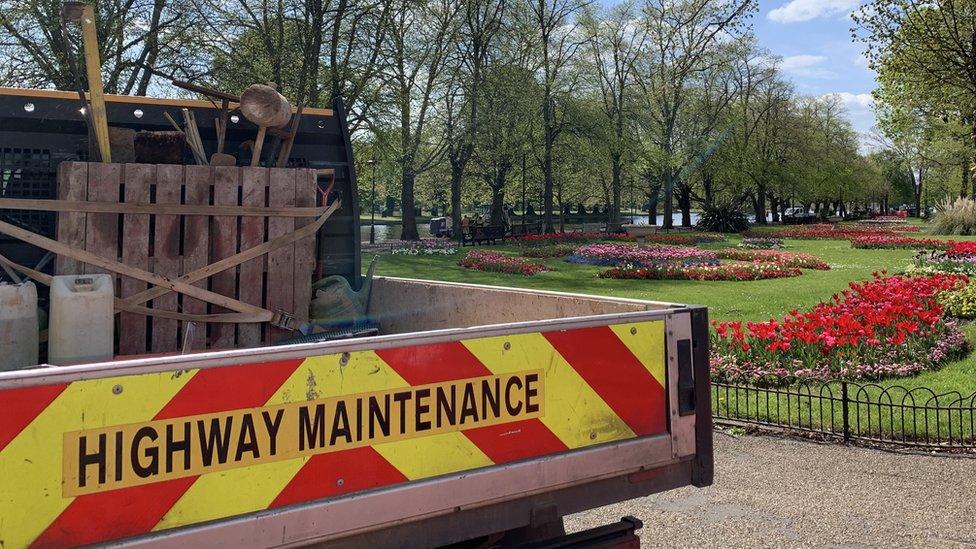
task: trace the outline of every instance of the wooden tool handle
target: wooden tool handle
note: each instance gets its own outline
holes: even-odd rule
[[[260,161],[261,153],[266,133],[267,127],[261,126],[256,137],[252,155],[251,166],[254,167],[260,166]]]

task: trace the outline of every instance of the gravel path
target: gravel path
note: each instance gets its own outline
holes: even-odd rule
[[[643,547],[877,547],[976,547],[976,463],[974,459],[897,454],[873,450],[759,436],[732,437],[716,432],[715,439],[716,472],[714,485],[705,489],[685,488],[566,517],[567,531],[576,531],[615,521],[628,514],[645,522],[641,534]]]

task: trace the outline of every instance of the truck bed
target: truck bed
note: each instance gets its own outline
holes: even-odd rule
[[[711,483],[711,423],[708,398],[707,321],[705,308],[654,302],[381,277],[375,280],[369,312],[382,326],[379,336],[344,341],[160,357],[0,373],[0,475],[10,480],[0,496],[0,546],[68,546],[114,542],[130,545],[270,547],[327,542],[331,545],[438,546],[504,532],[530,536],[559,524],[563,515],[676,487]]]

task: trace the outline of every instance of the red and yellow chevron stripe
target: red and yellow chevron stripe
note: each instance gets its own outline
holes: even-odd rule
[[[74,547],[380,487],[667,431],[664,321],[658,320],[560,331],[517,334],[275,362],[114,377],[0,391],[0,477],[4,478],[0,499],[0,547]],[[188,440],[190,425],[237,421],[252,411],[263,410],[265,419],[277,415],[285,426],[294,410],[308,412],[315,403],[352,403],[411,391],[433,395],[520,376],[518,390],[534,390],[526,381],[538,376],[538,409],[522,405],[516,414],[506,400],[497,419],[457,425],[364,440],[349,438],[349,445],[301,451],[281,443],[277,454],[201,472],[198,466],[169,474],[173,453],[163,472],[126,485],[87,472],[88,483],[106,482],[107,489],[77,488],[76,462],[70,462],[80,437],[111,442],[113,432],[122,440],[140,427],[185,425]],[[148,458],[146,447],[132,451],[133,468]],[[231,442],[240,456],[247,443],[243,427],[240,441]],[[130,458],[127,452],[115,452],[117,468]],[[419,422],[427,411],[413,407],[409,414]],[[490,409],[490,394],[478,393],[484,409]],[[532,392],[523,392],[521,404],[531,404]],[[458,395],[458,406],[469,404]],[[335,413],[326,421],[339,421]]]

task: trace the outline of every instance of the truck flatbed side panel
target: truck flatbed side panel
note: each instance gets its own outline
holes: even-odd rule
[[[262,353],[212,353],[218,365],[196,364],[186,355],[167,367],[120,369],[118,362],[103,376],[88,373],[73,380],[12,385],[0,377],[0,409],[14,411],[0,415],[0,468],[6,483],[0,499],[0,541],[4,547],[86,545],[284,509],[414,485],[451,475],[466,477],[468,505],[476,505],[481,497],[503,499],[570,484],[596,472],[609,476],[674,459],[668,396],[668,342],[666,312],[646,312],[606,321],[540,326],[411,341],[372,338],[332,351],[281,352],[270,359]],[[412,506],[438,504],[419,498],[398,510],[409,517]],[[514,487],[498,480],[507,471],[507,479],[521,478]],[[354,524],[340,522],[329,527],[335,533]],[[597,450],[614,445],[613,460]]]

